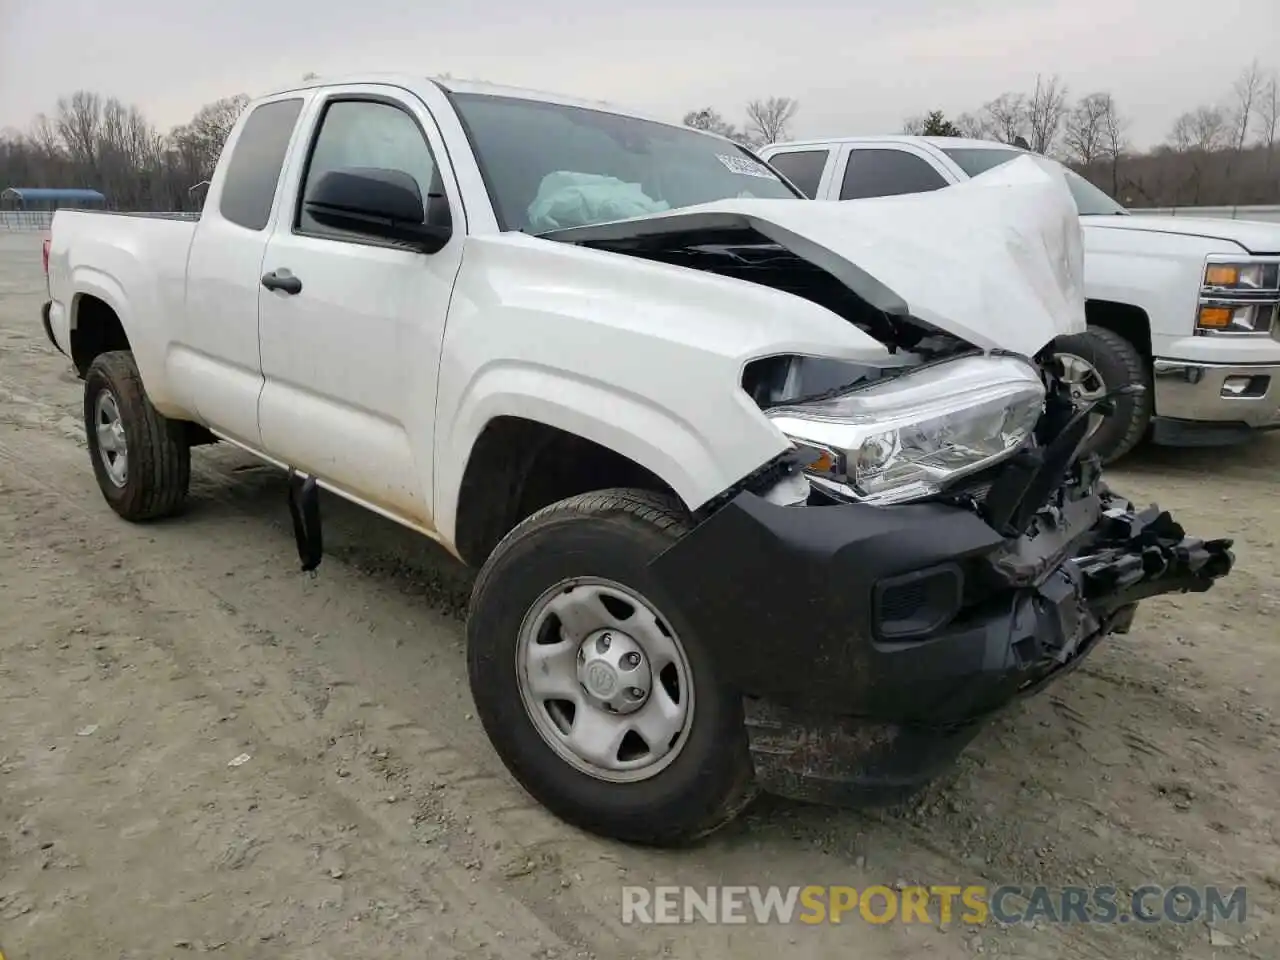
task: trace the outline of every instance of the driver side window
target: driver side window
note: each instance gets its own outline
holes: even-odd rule
[[[322,176],[333,170],[346,167],[382,168],[408,173],[417,184],[425,205],[430,203],[429,193],[443,194],[436,163],[428,144],[414,119],[404,110],[386,103],[367,100],[337,100],[328,104],[322,117],[306,170],[296,222],[298,232],[337,238],[356,236],[317,222],[306,212],[305,203]],[[442,197],[436,202],[447,202]]]

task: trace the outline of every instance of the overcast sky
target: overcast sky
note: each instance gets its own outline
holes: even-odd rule
[[[221,0],[0,0],[0,126],[24,128],[38,111],[52,112],[57,96],[85,87],[139,105],[162,129],[187,120],[202,103],[236,92],[261,93],[294,83],[305,73],[399,70],[481,79],[619,102],[677,120],[686,110],[711,104],[737,123],[747,99],[783,93],[801,101],[792,135],[811,136],[896,132],[904,116],[933,108],[959,114],[1006,90],[1029,90],[1037,72],[1058,73],[1076,94],[1102,89],[1113,91],[1142,145],[1163,139],[1178,112],[1200,103],[1226,99],[1235,75],[1256,56],[1268,69],[1280,69],[1280,0],[936,0],[636,0],[610,3],[575,0]]]

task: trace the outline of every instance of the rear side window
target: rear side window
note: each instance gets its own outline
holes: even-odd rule
[[[263,230],[269,220],[272,203],[291,136],[302,106],[302,99],[287,99],[259,105],[249,116],[236,142],[228,164],[221,195],[220,212],[225,219],[251,230]]]
[[[829,150],[809,150],[775,154],[768,162],[786,177],[810,199],[815,199],[821,179],[829,154]]]
[[[926,161],[917,155],[901,150],[876,148],[851,150],[840,192],[841,200],[927,192],[947,186],[948,182]]]

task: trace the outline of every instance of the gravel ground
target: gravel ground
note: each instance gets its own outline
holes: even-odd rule
[[[460,619],[470,578],[429,542],[346,504],[325,500],[327,560],[315,580],[297,573],[281,476],[228,449],[197,451],[190,509],[173,521],[140,527],[119,522],[97,493],[82,439],[79,381],[45,339],[37,315],[43,295],[38,234],[0,234],[0,946],[8,958],[159,957],[439,958],[940,958],[993,954],[1034,958],[1279,957],[1280,825],[1277,820],[1279,719],[1280,501],[1275,499],[1280,436],[1217,452],[1142,450],[1110,478],[1124,494],[1171,508],[1192,532],[1237,537],[1238,571],[1207,595],[1149,600],[1130,636],[1112,639],[1068,679],[1005,715],[973,744],[951,776],[906,808],[859,814],[762,800],[738,823],[694,850],[662,854],[605,842],[570,829],[534,805],[505,773],[475,720],[466,682]],[[623,925],[620,907],[623,884],[970,884],[1170,886],[1179,882],[1247,887],[1247,923],[1211,930],[1203,923],[1014,926],[845,922],[839,925]]]

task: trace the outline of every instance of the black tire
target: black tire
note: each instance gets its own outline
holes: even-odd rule
[[[92,363],[85,377],[84,420],[88,445],[96,479],[105,499],[115,512],[126,520],[139,522],[172,515],[180,509],[188,493],[190,474],[190,450],[183,423],[165,418],[157,412],[147,397],[132,352],[113,351],[99,355]],[[124,432],[127,454],[127,469],[124,484],[117,484],[109,474],[100,448],[97,431],[97,400],[105,390],[114,400]]]
[[[473,590],[467,626],[469,680],[478,713],[488,737],[507,768],[534,798],[562,819],[592,833],[628,842],[658,846],[683,846],[732,821],[756,794],[739,695],[720,684],[706,648],[679,617],[677,607],[650,576],[646,564],[688,530],[687,513],[669,498],[640,490],[616,489],[575,496],[546,507],[522,522],[499,544],[480,571]],[[546,591],[567,578],[588,576],[606,578],[639,592],[659,610],[680,639],[688,662],[695,709],[683,748],[670,764],[648,779],[626,783],[611,783],[575,769],[549,746],[531,720],[521,698],[516,671],[517,635],[526,612]]]
[[[1091,325],[1086,333],[1061,337],[1056,344],[1058,352],[1075,355],[1091,364],[1100,376],[1106,391],[1111,391],[1130,383],[1142,384],[1147,388],[1142,395],[1116,398],[1116,412],[1106,419],[1086,442],[1086,449],[1099,455],[1104,463],[1113,463],[1128,453],[1145,437],[1153,411],[1153,401],[1149,368],[1141,353],[1129,340],[1106,328]]]

